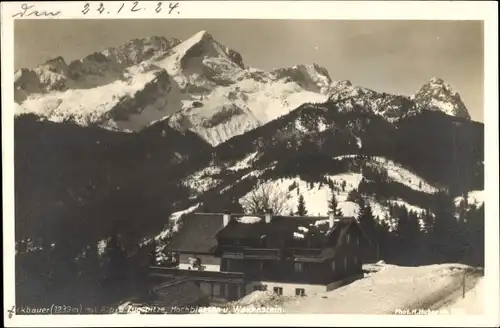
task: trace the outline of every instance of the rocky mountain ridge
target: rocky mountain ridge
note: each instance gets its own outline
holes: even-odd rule
[[[331,78],[326,69],[317,64],[299,65],[289,68],[276,69],[269,72],[245,66],[241,54],[222,45],[204,30],[183,41],[158,37],[133,40],[120,47],[110,48],[66,65],[61,56],[32,70],[22,69],[15,73],[16,114],[33,113],[54,122],[72,121],[84,126],[95,125],[109,129],[125,131],[138,131],[159,121],[166,121],[170,126],[180,130],[190,130],[214,146],[258,127],[289,113],[304,103],[323,103],[330,99],[337,102],[341,111],[371,111],[381,116],[389,122],[395,122],[406,116],[415,114],[425,109],[442,111],[449,115],[470,118],[459,94],[440,79],[433,78],[413,96],[391,95],[352,85],[351,81],[336,81]]]

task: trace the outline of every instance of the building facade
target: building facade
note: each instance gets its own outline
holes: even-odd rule
[[[195,213],[185,219],[183,225],[168,246],[168,251],[177,253],[178,266],[174,268],[154,268],[157,274],[161,274],[171,277],[189,277],[212,299],[235,300],[255,290],[268,290],[278,294],[304,296],[333,289],[362,276],[362,250],[370,243],[354,218],[316,217],[277,216],[270,213],[263,215],[250,215],[223,213],[216,214]]]

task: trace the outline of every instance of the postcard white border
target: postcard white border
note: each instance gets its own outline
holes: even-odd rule
[[[205,315],[149,315],[145,316],[129,315],[41,316],[15,316],[9,319],[7,311],[14,302],[14,216],[13,113],[13,30],[13,15],[21,10],[22,2],[1,2],[1,15],[2,101],[2,154],[4,249],[4,326],[41,326],[45,327],[62,326],[193,326],[255,326],[260,325],[281,326],[433,326],[491,326],[499,324],[499,263],[498,158],[498,8],[497,2],[476,1],[273,1],[180,1],[179,14],[157,14],[150,10],[139,12],[124,11],[120,13],[100,14],[94,11],[84,15],[81,11],[85,2],[25,2],[29,5],[35,5],[39,11],[62,11],[55,19],[176,19],[199,18],[236,19],[314,19],[385,20],[484,20],[485,62],[484,111],[485,133],[486,251],[485,278],[487,289],[485,293],[485,316],[409,316],[359,315]],[[121,2],[104,2],[105,6],[111,8],[119,6]],[[30,16],[17,19],[48,19]],[[99,2],[93,1],[90,6],[98,6]],[[149,2],[149,6],[157,2]]]

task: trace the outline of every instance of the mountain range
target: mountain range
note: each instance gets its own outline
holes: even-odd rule
[[[331,191],[335,192],[344,215],[354,215],[357,205],[347,197],[354,189],[369,199],[379,219],[390,219],[389,206],[396,204],[417,212],[432,209],[435,193],[446,189],[459,201],[481,202],[484,185],[484,125],[472,120],[458,92],[440,78],[432,78],[411,96],[387,94],[331,78],[326,69],[317,64],[303,64],[266,71],[246,66],[240,53],[219,43],[204,30],[183,41],[174,38],[154,37],[132,40],[121,46],[104,50],[67,64],[61,56],[32,69],[19,69],[15,74],[16,240],[43,238],[47,242],[81,238],[80,246],[104,238],[117,227],[134,233],[136,239],[162,231],[168,214],[182,214],[184,210],[222,211],[247,197],[258,186],[266,184],[286,193],[288,210],[296,209],[299,194],[304,196],[309,213],[325,215]],[[368,174],[374,170],[383,170],[388,177],[381,182]]]

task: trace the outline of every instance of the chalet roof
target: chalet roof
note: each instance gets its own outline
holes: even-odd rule
[[[259,238],[265,235],[271,236],[282,235],[293,236],[294,231],[300,233],[303,228],[308,230],[307,234],[325,236],[329,236],[333,234],[333,238],[339,239],[343,237],[350,225],[358,222],[353,218],[345,217],[335,221],[333,228],[330,228],[328,224],[328,217],[282,216],[273,215],[272,219],[270,223],[265,223],[265,215],[255,215],[233,214],[229,223],[225,228],[223,225],[223,214],[215,213],[192,213],[185,217],[178,233],[174,234],[172,239],[167,248],[167,251],[172,251],[196,254],[213,254],[217,247],[217,237],[228,238]],[[244,216],[260,217],[262,221],[254,223],[242,223],[237,220]],[[358,224],[359,229],[364,233]]]
[[[328,218],[322,217],[288,216],[279,216],[273,215],[272,219],[270,223],[266,223],[264,215],[250,215],[256,217],[261,217],[262,221],[255,223],[244,223],[238,222],[238,218],[245,215],[232,215],[230,223],[225,227],[218,234],[219,237],[228,238],[259,238],[263,235],[281,235],[285,234],[290,235],[294,232],[300,232],[299,227],[304,227],[312,233],[320,233],[324,234],[329,230],[328,221],[324,222]],[[318,225],[315,225],[316,222],[322,223]]]
[[[206,213],[193,213],[188,215],[183,219],[183,223],[178,232],[174,234],[172,239],[167,247],[167,251],[176,251],[178,252],[206,254],[213,253],[217,245],[217,240],[215,236],[219,230],[223,229],[223,219],[222,214]]]

